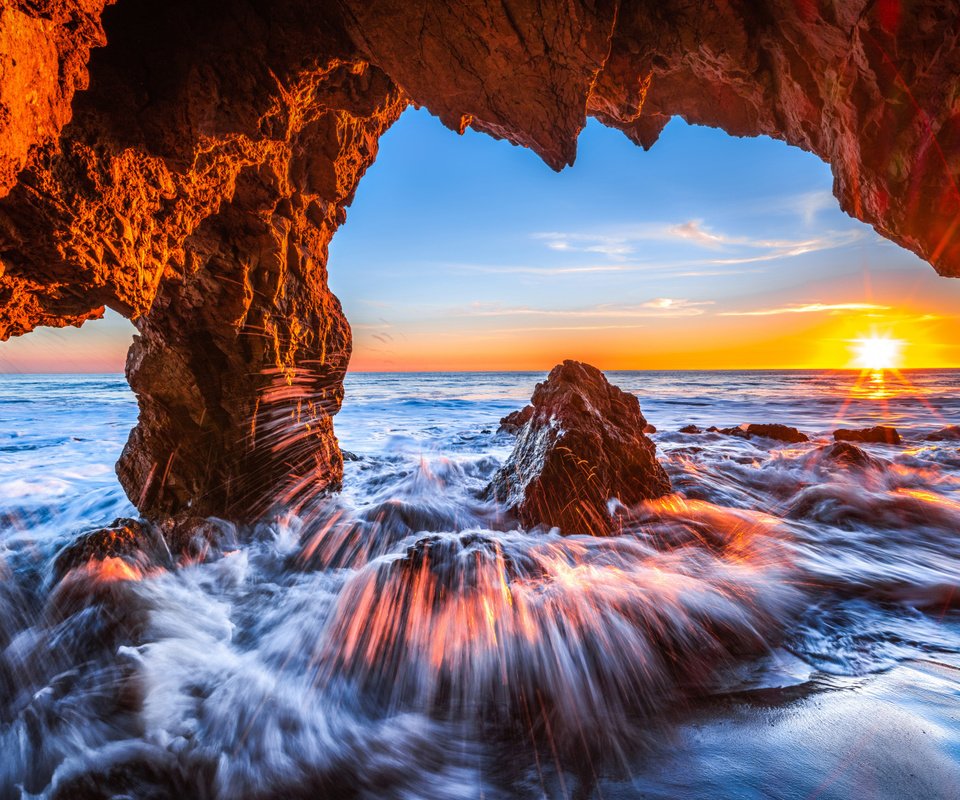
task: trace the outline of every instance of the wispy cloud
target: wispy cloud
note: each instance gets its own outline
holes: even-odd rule
[[[611,325],[568,325],[546,326],[521,326],[489,329],[488,333],[494,333],[498,334],[503,333],[509,334],[534,332],[581,331],[612,330],[636,330],[648,328],[644,325],[624,324],[613,324]]]
[[[862,238],[860,230],[827,231],[818,236],[802,239],[777,239],[736,236],[714,230],[696,218],[678,223],[666,224],[647,224],[595,231],[541,232],[533,234],[533,238],[544,242],[549,249],[560,252],[601,254],[616,262],[632,264],[631,258],[643,244],[681,242],[703,249],[727,253],[727,256],[686,263],[690,266],[700,264],[731,265],[787,258],[846,246]],[[808,209],[820,207],[824,201],[817,195],[807,199]]]
[[[697,316],[705,312],[705,306],[713,305],[713,301],[697,301],[673,298],[655,298],[645,302],[634,304],[604,304],[568,309],[541,308],[526,306],[505,307],[475,304],[466,313],[471,316],[480,317],[551,317],[574,318],[659,318]]]
[[[795,304],[772,308],[742,311],[735,311],[721,312],[718,316],[774,316],[786,314],[833,313],[848,311],[883,311],[890,310],[891,306],[868,303],[810,303],[797,305]]]

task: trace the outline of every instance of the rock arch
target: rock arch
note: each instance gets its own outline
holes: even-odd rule
[[[835,193],[843,209],[930,262],[941,275],[960,276],[960,4],[954,0],[642,0],[464,0],[117,0],[7,0],[0,19],[0,338],[23,334],[38,325],[80,324],[110,306],[134,320],[139,330],[126,370],[140,403],[140,418],[117,467],[127,493],[145,514],[192,513],[247,517],[263,512],[273,497],[295,504],[338,484],[343,466],[332,427],[350,354],[350,329],[327,285],[327,247],[364,172],[376,157],[377,140],[410,102],[425,106],[456,130],[469,126],[533,149],[557,170],[574,161],[577,135],[590,114],[649,149],[672,114],[742,136],[767,134],[812,151],[832,165]]]

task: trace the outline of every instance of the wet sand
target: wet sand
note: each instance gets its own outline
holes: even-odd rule
[[[913,661],[886,672],[842,684],[829,679],[806,686],[801,697],[776,703],[777,695],[789,697],[796,691],[761,691],[752,701],[748,694],[719,700],[713,708],[683,715],[665,745],[645,759],[638,775],[626,781],[604,782],[592,796],[613,800],[631,798],[709,800],[862,800],[957,800],[960,796],[960,666],[931,661]]]

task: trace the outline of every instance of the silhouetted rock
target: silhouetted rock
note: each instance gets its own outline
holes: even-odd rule
[[[532,405],[528,405],[523,408],[510,413],[501,419],[498,433],[502,433],[517,434],[522,426],[526,424],[532,416],[534,410]]]
[[[697,434],[702,433],[701,429],[697,426],[693,424],[690,424],[685,426],[679,430],[680,433],[691,434]]]
[[[839,429],[834,432],[835,441],[846,441],[888,444],[901,444],[901,437],[895,428],[887,426],[876,426],[871,428],[857,429]]]
[[[960,440],[960,426],[948,426],[939,430],[924,437],[926,441],[947,441]]]
[[[841,466],[863,468],[880,466],[880,462],[855,445],[844,441],[839,441],[834,444],[823,448],[825,456]]]
[[[773,439],[790,443],[799,443],[809,441],[808,437],[797,429],[786,425],[778,424],[748,424],[739,426],[724,428],[717,428],[713,426],[707,430],[711,432],[717,432],[728,436],[749,439],[755,436],[765,438]]]
[[[489,490],[528,527],[540,524],[559,527],[564,533],[608,534],[614,530],[614,520],[609,501],[614,498],[627,506],[671,492],[670,480],[655,458],[655,445],[642,433],[646,423],[636,397],[610,384],[599,370],[583,363],[567,360],[553,369],[545,382],[538,384],[533,395],[530,417],[520,430],[513,452],[494,478]]]
[[[755,436],[773,439],[791,443],[800,443],[809,441],[808,437],[796,428],[781,424],[751,424],[746,427],[746,433],[750,436]]]

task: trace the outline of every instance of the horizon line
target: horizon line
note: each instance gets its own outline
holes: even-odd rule
[[[678,373],[689,372],[819,372],[900,372],[960,370],[960,366],[912,366],[889,369],[872,370],[855,367],[696,367],[674,368],[606,368],[596,367],[602,372],[672,372]],[[491,374],[518,373],[547,373],[559,364],[544,368],[504,369],[368,369],[348,370],[346,375],[359,374]],[[97,376],[126,377],[124,372],[80,371],[40,371],[36,372],[0,370],[0,376],[78,376],[82,375]]]

